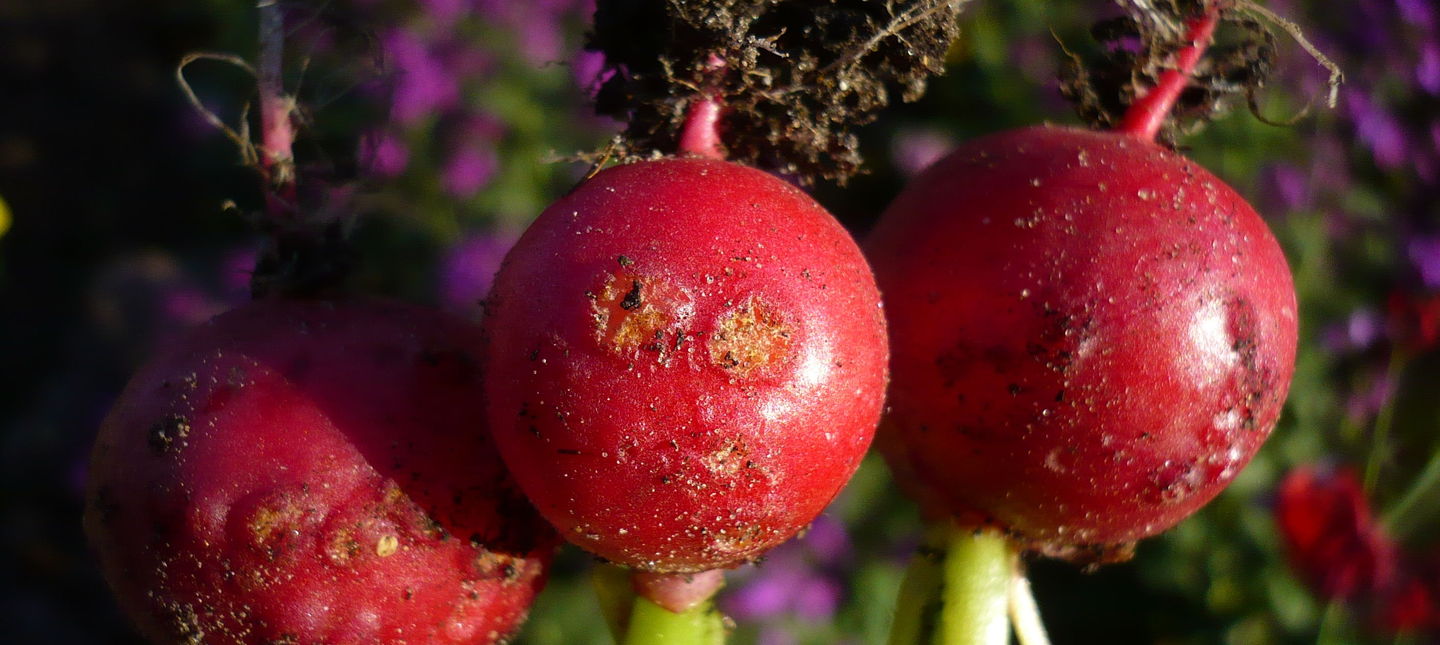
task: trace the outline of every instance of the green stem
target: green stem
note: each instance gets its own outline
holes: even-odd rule
[[[632,588],[629,571],[616,566],[603,564],[593,568],[591,581],[602,614],[614,640],[618,642],[623,640],[636,595]]]
[[[1364,474],[1364,490],[1368,493],[1373,492],[1384,464],[1389,458],[1389,436],[1394,420],[1399,377],[1404,371],[1406,360],[1404,352],[1398,349],[1392,349],[1388,363],[1384,382],[1379,385],[1389,389],[1385,401],[1375,417],[1371,444]]]
[[[950,537],[944,568],[945,583],[939,629],[939,645],[1007,645],[1009,641],[1008,597],[1014,552],[1006,538],[999,531],[987,530],[974,531],[955,529]]]
[[[713,601],[708,600],[683,613],[674,613],[641,596],[636,596],[623,645],[723,645],[725,638],[724,616],[714,607]]]
[[[1383,522],[1392,535],[1402,539],[1411,533],[1425,514],[1415,512],[1421,509],[1429,510],[1435,499],[1440,498],[1440,451],[1437,451],[1409,488],[1405,495],[1384,515]]]
[[[900,588],[891,629],[889,645],[920,645],[932,643],[942,605],[941,594],[944,584],[943,570],[946,538],[951,530],[945,525],[929,527],[908,568]]]
[[[1008,645],[1010,626],[1008,615],[1009,599],[1017,552],[1003,534],[991,529],[979,530],[955,527],[947,523],[928,532],[926,543],[913,559],[902,587],[890,641],[890,645]]]

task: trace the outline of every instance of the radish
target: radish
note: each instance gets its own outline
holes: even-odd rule
[[[905,189],[868,242],[892,322],[895,378],[891,419],[913,474],[942,497],[950,513],[977,513],[1036,546],[1122,545],[1162,531],[1195,511],[1231,481],[1259,448],[1278,418],[1293,369],[1296,335],[1295,295],[1283,254],[1262,220],[1236,193],[1195,163],[1132,135],[1041,126],[999,134],[969,144],[930,168]]]
[[[479,331],[461,319],[414,306],[374,302],[312,302],[260,301],[223,314],[172,345],[134,377],[102,426],[94,454],[85,526],[119,602],[147,637],[158,643],[395,643],[494,643],[514,631],[540,587],[555,538],[511,483],[485,432],[475,432],[480,412]]]
[[[333,296],[346,252],[335,227],[300,204],[292,149],[294,101],[284,96],[279,77],[284,27],[279,3],[260,3],[262,146],[240,140],[264,180],[270,246],[258,262],[250,287],[264,298],[221,315],[170,344],[132,379],[103,424],[94,448],[85,521],[87,533],[120,604],[144,635],[155,643],[425,643],[484,644],[502,642],[516,631],[538,590],[558,539],[513,485],[482,423],[481,331],[463,319],[422,307]],[[305,294],[305,299],[278,298],[276,294]]]
[[[993,562],[1007,551],[996,542],[1090,563],[1125,559],[1135,541],[1171,527],[1217,495],[1251,459],[1276,424],[1293,372],[1296,347],[1296,297],[1284,255],[1263,220],[1232,188],[1193,162],[1152,142],[1214,31],[1221,2],[1194,20],[1171,69],[1131,107],[1116,132],[1096,132],[1044,125],[986,136],[951,153],[915,178],[887,210],[866,244],[888,307],[894,376],[885,442],[895,470],[935,516],[952,518],[966,532],[945,534],[953,558],[943,566],[962,576],[990,575],[1001,587],[994,597],[955,609],[952,635],[996,625],[1003,638],[1006,567]]]
[[[878,419],[885,383],[885,327],[873,279],[857,248],[839,224],[803,192],[761,171],[717,160],[681,158],[624,165],[601,172],[542,213],[509,254],[496,280],[487,309],[490,420],[501,453],[535,506],[569,540],[610,561],[646,571],[690,573],[740,565],[793,536],[824,508],[859,465]]]

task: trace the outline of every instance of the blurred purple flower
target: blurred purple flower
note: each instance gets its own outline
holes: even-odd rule
[[[906,177],[915,175],[942,157],[955,146],[953,138],[942,132],[934,130],[909,130],[898,133],[894,139],[891,152],[892,162]]]
[[[1385,322],[1377,312],[1368,308],[1354,310],[1343,322],[1328,327],[1322,334],[1321,343],[1331,352],[1340,353],[1366,350],[1382,338]]]
[[[816,576],[801,580],[798,587],[792,591],[793,595],[792,605],[795,615],[802,620],[818,623],[828,621],[837,611],[842,599],[843,590],[839,581],[831,577]]]
[[[817,517],[803,537],[799,541],[817,562],[827,566],[834,566],[846,563],[852,557],[852,543],[843,523],[831,517],[823,515]]]
[[[471,9],[471,3],[467,0],[419,0],[422,9],[431,20],[439,25],[447,25],[459,19]]]
[[[1418,64],[1415,69],[1417,84],[1432,95],[1440,95],[1440,44],[1433,40],[1423,44],[1421,50]]]
[[[484,234],[472,237],[453,247],[442,262],[438,283],[438,299],[442,306],[453,311],[468,314],[478,313],[479,302],[488,294],[495,273],[515,240],[512,236],[505,234]]]
[[[1435,10],[1434,0],[1394,0],[1400,14],[1405,21],[1423,29],[1433,29],[1435,22],[1434,8]]]
[[[1350,117],[1354,123],[1357,136],[1371,151],[1378,166],[1388,170],[1394,169],[1403,164],[1406,158],[1406,144],[1407,136],[1402,127],[1393,115],[1374,103],[1370,97],[1360,90],[1346,93],[1346,104]]]
[[[391,117],[403,125],[412,125],[436,113],[454,107],[459,99],[459,89],[455,77],[429,49],[426,42],[410,29],[398,28],[389,30],[382,37],[382,44],[396,72]]]
[[[1395,382],[1383,374],[1379,374],[1368,386],[1352,393],[1346,403],[1346,412],[1350,418],[1359,420],[1368,419],[1380,411],[1390,399],[1395,390]]]
[[[603,70],[605,61],[603,53],[595,51],[583,50],[576,55],[571,64],[572,77],[575,83],[593,97],[594,94],[608,77],[602,78],[600,75]]]
[[[382,130],[372,132],[363,137],[361,142],[360,161],[370,174],[378,178],[392,178],[401,174],[409,164],[409,149],[401,137],[392,132]]]
[[[236,248],[225,255],[220,264],[218,280],[222,299],[229,306],[237,306],[251,299],[250,283],[258,256],[258,251],[254,246],[246,245]]]
[[[719,600],[725,612],[740,621],[758,621],[785,616],[793,616],[807,622],[822,623],[832,618],[839,608],[844,596],[844,587],[834,574],[852,556],[852,546],[843,526],[833,518],[821,516],[812,525],[806,535],[776,548],[761,565],[735,577],[737,587]]]
[[[1440,289],[1440,237],[1430,237],[1418,236],[1410,239],[1407,248],[1408,257],[1420,276],[1425,286],[1432,289]]]
[[[499,165],[496,153],[491,147],[465,146],[456,151],[446,163],[442,173],[442,182],[446,191],[456,198],[461,199],[472,197],[488,184],[493,177]]]
[[[1305,173],[1293,164],[1283,162],[1268,165],[1262,170],[1261,179],[1262,187],[1266,190],[1267,196],[1272,198],[1273,206],[1282,212],[1294,211],[1308,204],[1309,182]]]
[[[795,645],[799,642],[797,636],[792,633],[789,629],[777,625],[764,628],[757,637],[757,645]]]

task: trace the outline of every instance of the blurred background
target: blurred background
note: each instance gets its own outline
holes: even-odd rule
[[[1140,545],[1136,560],[1088,574],[1066,564],[1038,561],[1030,567],[1041,610],[1056,643],[1434,643],[1440,640],[1440,221],[1440,8],[1432,0],[1270,1],[1266,6],[1294,20],[1348,75],[1334,110],[1317,108],[1291,127],[1269,127],[1241,109],[1182,141],[1188,153],[1247,196],[1275,229],[1294,270],[1302,312],[1299,362],[1286,411],[1270,442],[1224,495],[1175,530]],[[237,148],[190,105],[174,77],[180,57],[198,49],[254,56],[254,3],[241,0],[4,0],[0,8],[0,554],[0,643],[138,643],[114,607],[84,543],[79,522],[89,445],[110,402],[156,343],[245,299],[258,239],[250,224],[261,203],[255,174],[240,164]],[[588,112],[600,58],[581,50],[589,0],[318,0],[291,3],[290,83],[306,110],[298,157],[339,203],[358,215],[356,290],[435,304],[473,317],[507,246],[543,206],[571,187],[588,167],[561,158],[602,149],[619,125]],[[859,237],[912,174],[955,144],[983,133],[1045,121],[1077,123],[1055,84],[1061,45],[1093,52],[1088,25],[1115,12],[1110,2],[977,2],[968,7],[945,74],[918,103],[892,107],[860,132],[868,171],[845,186],[819,185],[814,192]],[[883,643],[897,585],[920,528],[915,511],[894,489],[882,463],[873,458],[808,535],[732,576],[721,606],[741,624],[734,643]],[[568,549],[518,642],[575,645],[609,642],[588,588],[587,557]],[[1265,115],[1285,119],[1325,92],[1326,73],[1281,32],[1276,69],[1258,102]],[[253,81],[234,66],[203,60],[186,71],[204,107],[234,125],[253,96]]]

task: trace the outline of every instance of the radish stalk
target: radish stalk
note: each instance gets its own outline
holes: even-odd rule
[[[1164,123],[1176,101],[1188,84],[1191,74],[1211,42],[1219,18],[1221,2],[1212,2],[1203,16],[1187,21],[1187,44],[1176,55],[1176,65],[1162,74],[1155,87],[1134,102],[1126,112],[1117,130],[1148,141],[1153,140]]]
[[[1017,550],[998,530],[963,528],[948,522],[929,529],[924,543],[912,561],[902,585],[889,645],[1008,645],[1010,623],[1008,615],[1012,600],[1012,579],[1016,572]]]
[[[628,623],[624,629],[623,645],[656,645],[672,643],[679,645],[723,645],[725,638],[724,616],[714,607],[713,596],[724,584],[723,570],[712,570],[693,574],[664,574],[636,572],[629,577],[635,594]]]
[[[602,614],[613,639],[617,642],[623,641],[636,596],[630,581],[630,573],[623,568],[609,565],[595,566],[591,575],[591,581]]]
[[[678,147],[680,152],[723,161],[724,157],[722,152],[718,131],[718,124],[721,113],[721,106],[716,98],[709,96],[701,96],[691,105],[682,128],[680,141]]]
[[[266,184],[267,211],[272,218],[293,214],[296,194],[293,149],[295,131],[291,117],[294,106],[293,99],[285,95],[283,86],[284,18],[282,10],[277,0],[260,0],[257,5],[260,48],[257,67],[261,129],[261,148],[258,155],[262,177]]]
[[[973,530],[956,527],[951,529],[948,541],[946,558],[943,566],[944,584],[941,596],[943,603],[939,619],[937,643],[945,645],[1006,645],[1009,641],[1008,599],[1015,551],[1003,534],[992,529]]]
[[[711,600],[706,600],[682,613],[675,613],[642,596],[637,595],[623,645],[723,645],[725,638],[724,619]]]

